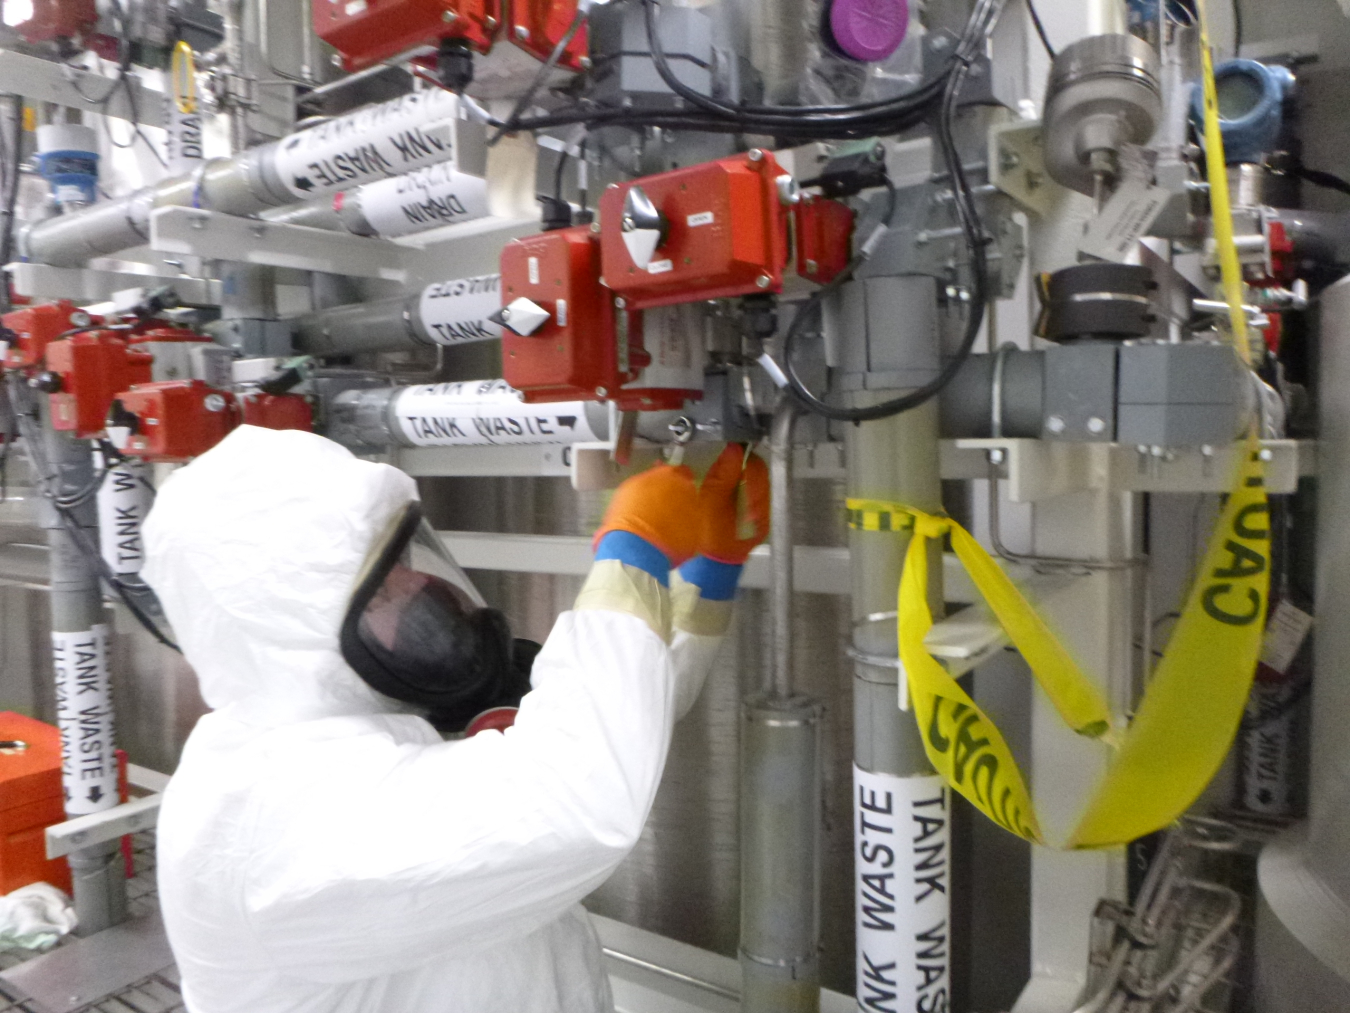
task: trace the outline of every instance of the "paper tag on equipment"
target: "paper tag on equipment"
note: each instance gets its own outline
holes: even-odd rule
[[[1148,231],[1172,196],[1170,192],[1154,184],[1153,168],[1138,146],[1124,145],[1120,153],[1121,182],[1099,213],[1088,225],[1079,249],[1084,254],[1124,264],[1137,249],[1139,241]]]
[[[101,624],[82,632],[53,632],[52,636],[57,702],[57,719],[62,741],[62,776],[67,814],[74,816],[96,812],[119,805],[118,769],[114,743],[114,726],[108,666],[108,626]]]
[[[1283,599],[1274,609],[1265,630],[1260,661],[1263,666],[1282,676],[1286,675],[1312,626],[1313,617],[1288,601]]]
[[[857,961],[858,1009],[886,1013],[916,1010],[947,1010],[950,1002],[950,795],[939,775],[906,777],[868,772],[854,766],[854,788]]]

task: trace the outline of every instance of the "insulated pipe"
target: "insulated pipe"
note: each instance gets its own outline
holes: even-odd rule
[[[109,677],[110,633],[105,617],[97,569],[77,539],[81,537],[94,552],[98,547],[97,518],[92,496],[69,509],[64,518],[52,501],[42,499],[42,525],[47,532],[50,551],[50,597],[54,675],[56,680],[57,718],[62,740],[62,772],[66,815],[71,818],[109,809],[119,804],[118,769],[114,748],[114,716]],[[119,844],[115,839],[69,854],[78,934],[86,937],[125,920],[127,903],[125,878]],[[93,485],[94,469],[89,444],[50,427],[50,412],[43,397],[41,440],[47,473],[52,476],[56,496],[74,496]],[[74,534],[67,525],[75,525],[82,535]]]
[[[742,1013],[815,1013],[819,1010],[820,834],[821,790],[820,756],[821,710],[815,699],[792,692],[792,551],[791,462],[793,429],[801,408],[791,397],[784,396],[775,412],[771,438],[771,549],[773,570],[771,588],[774,643],[773,665],[766,686],[743,701],[741,747],[741,917],[739,950],[742,973]]]
[[[481,125],[458,120],[458,98],[442,89],[428,89],[368,107],[227,158],[209,160],[193,173],[170,178],[127,196],[100,203],[79,212],[44,220],[24,230],[21,247],[30,262],[76,267],[89,259],[140,245],[149,239],[149,215],[154,208],[173,205],[199,207],[242,217],[267,209],[332,194],[365,183],[402,175],[455,158],[462,139],[482,132]]]
[[[1328,288],[1321,298],[1318,389],[1320,402],[1314,666],[1308,819],[1265,847],[1259,863],[1261,898],[1257,913],[1256,1008],[1273,1013],[1350,1009],[1350,741],[1343,726],[1350,711],[1350,682],[1345,673],[1350,661],[1350,532],[1345,523],[1350,501],[1350,277]]]
[[[335,307],[302,316],[295,321],[295,343],[297,350],[317,355],[334,355],[399,349],[419,345],[452,345],[498,338],[502,333],[500,324],[487,318],[501,309],[499,273],[434,283],[411,295],[372,302]]]
[[[905,997],[906,1008],[944,1009],[951,990],[950,877],[950,794],[928,762],[918,730],[901,681],[896,616],[897,591],[910,536],[905,533],[851,529],[849,535],[852,581],[854,685],[854,803],[857,993],[860,1009],[899,1008],[895,997]],[[942,511],[938,448],[938,405],[933,400],[909,412],[847,428],[847,496],[909,505],[934,514]],[[943,615],[940,540],[930,542],[928,605],[937,620]],[[853,405],[858,408],[894,396],[893,390],[851,394]]]

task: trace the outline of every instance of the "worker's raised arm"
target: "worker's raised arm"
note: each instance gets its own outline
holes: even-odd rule
[[[596,540],[597,561],[572,611],[562,615],[534,663],[532,691],[523,699],[515,727],[457,742],[437,743],[416,719],[386,717],[379,732],[356,737],[336,728],[332,742],[308,742],[306,759],[289,756],[281,769],[301,768],[303,784],[276,782],[259,799],[258,826],[285,823],[291,836],[284,850],[257,843],[245,889],[253,930],[281,970],[318,981],[351,980],[417,966],[446,951],[461,953],[540,929],[601,883],[634,845],[656,793],[676,712],[678,687],[670,649],[672,610],[667,576],[698,548],[697,493],[688,470],[661,466],[629,480],[617,493]]]

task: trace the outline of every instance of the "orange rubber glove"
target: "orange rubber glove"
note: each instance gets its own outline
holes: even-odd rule
[[[770,491],[768,470],[762,458],[748,452],[744,445],[732,443],[727,445],[705,476],[698,497],[699,525],[698,554],[721,563],[742,566],[752,550],[766,539],[769,531],[770,513]]]
[[[699,552],[699,493],[693,475],[688,467],[659,464],[624,481],[616,491],[593,541],[593,547],[598,549],[605,535],[617,531],[636,535],[665,556],[671,569],[677,567]],[[644,569],[649,568],[621,553],[613,556]],[[664,582],[665,574],[655,575]]]

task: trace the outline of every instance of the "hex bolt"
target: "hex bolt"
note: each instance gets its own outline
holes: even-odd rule
[[[530,31],[525,26],[521,25],[522,26],[516,26],[515,31],[515,36],[522,41],[530,39]]]
[[[1066,429],[1066,421],[1060,415],[1051,415],[1046,421],[1046,427],[1049,432],[1053,434],[1060,434]]]
[[[767,274],[762,274],[756,278],[756,286],[762,289],[767,288],[772,284],[772,280]]]
[[[452,22],[457,19],[458,15],[453,10],[445,10],[442,14],[442,20],[445,22]]]
[[[603,398],[607,396],[608,392],[606,387],[602,386],[595,387],[595,392],[597,396]]]
[[[626,308],[626,300],[622,297],[615,297],[614,304],[615,308],[622,310]]]
[[[1106,428],[1106,422],[1101,417],[1093,416],[1086,421],[1086,427],[1089,432],[1095,435],[1101,434]]]
[[[753,148],[748,151],[747,156],[750,162],[760,162],[764,157],[764,153],[762,149],[757,148]]]

